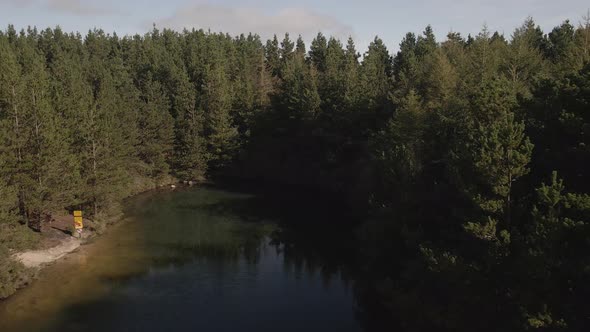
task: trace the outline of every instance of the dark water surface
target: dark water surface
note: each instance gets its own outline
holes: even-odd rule
[[[212,189],[199,188],[174,192],[144,194],[127,203],[128,220],[112,228],[108,233],[57,263],[43,270],[40,279],[8,300],[0,303],[0,331],[305,331],[362,331],[357,318],[351,282],[338,267],[337,259],[329,255],[319,257],[311,252],[297,251],[292,245],[277,239],[277,221],[290,211],[279,211],[269,203],[251,196]]]

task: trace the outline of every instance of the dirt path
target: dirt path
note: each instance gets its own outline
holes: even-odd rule
[[[44,264],[50,263],[59,259],[78,248],[81,244],[80,240],[72,237],[67,237],[62,240],[60,244],[51,248],[42,250],[29,251],[16,254],[14,257],[21,262],[27,267],[32,268],[37,268]]]

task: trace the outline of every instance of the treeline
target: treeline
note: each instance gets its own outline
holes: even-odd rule
[[[385,303],[415,330],[430,328],[466,329],[458,318],[470,312],[469,328],[509,327],[576,328],[588,323],[588,305],[590,270],[589,182],[590,148],[590,20],[576,26],[566,21],[546,34],[530,18],[509,37],[483,29],[478,35],[465,37],[453,31],[440,43],[429,26],[420,34],[407,33],[394,56],[377,37],[361,57],[351,38],[346,42],[318,34],[308,49],[302,39],[274,38],[264,43],[256,34],[233,36],[197,30],[179,32],[155,29],[145,35],[119,37],[96,29],[83,36],[56,29],[16,31],[11,25],[0,36],[0,243],[7,248],[24,225],[35,229],[54,212],[80,206],[95,220],[134,191],[177,180],[199,180],[213,175],[311,187],[346,203],[352,212],[372,220],[364,226],[362,250]],[[464,299],[453,304],[423,303],[440,297]]]

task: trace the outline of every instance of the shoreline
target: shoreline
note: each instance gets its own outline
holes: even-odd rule
[[[32,269],[41,269],[46,265],[57,261],[80,247],[82,243],[80,239],[70,236],[61,240],[61,243],[53,247],[46,249],[26,251],[14,254],[12,258],[22,264],[27,268]]]
[[[75,252],[83,245],[106,234],[126,219],[123,215],[118,214],[112,216],[112,219],[104,223],[105,228],[104,231],[99,232],[91,226],[95,222],[91,220],[84,220],[88,226],[84,231],[81,238],[77,238],[68,234],[65,229],[61,229],[55,224],[48,224],[51,228],[48,232],[43,234],[41,242],[47,240],[53,244],[49,247],[43,247],[39,249],[16,252],[10,255],[10,259],[26,267],[23,273],[15,275],[15,279],[21,280],[13,293],[4,298],[0,298],[0,303],[7,300],[19,293],[19,291],[27,287],[33,282],[38,279],[39,275],[45,268],[66,258],[71,254]],[[181,183],[170,183],[162,185],[145,190],[140,190],[125,198],[121,201],[121,205],[128,200],[143,194],[152,192],[173,191],[183,188],[189,188],[199,186],[206,182],[196,182],[192,185],[185,184]],[[64,215],[57,218],[63,220]]]

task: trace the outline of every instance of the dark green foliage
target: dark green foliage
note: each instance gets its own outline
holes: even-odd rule
[[[273,39],[267,41],[265,49],[265,54],[266,62],[272,75],[278,76],[280,72],[280,53],[279,42],[276,34]]]
[[[312,41],[309,53],[309,57],[312,64],[321,72],[326,71],[326,64],[327,50],[328,46],[326,37],[322,33],[318,33],[317,37]]]
[[[237,141],[238,133],[235,127],[231,116],[232,98],[232,91],[230,81],[230,76],[227,68],[228,64],[225,60],[218,45],[213,44],[210,51],[211,61],[206,67],[204,74],[204,82],[202,100],[201,106],[205,113],[205,133],[208,144],[208,155],[210,162],[210,166],[214,169],[218,169],[227,165],[231,160],[237,148]]]
[[[320,33],[311,42],[308,52],[301,36],[294,43],[288,35],[263,42],[254,34],[232,36],[195,30],[179,32],[155,29],[144,35],[120,37],[95,30],[84,35],[64,33],[60,28],[18,33],[11,26],[0,34],[0,261],[0,297],[13,292],[20,267],[8,259],[8,249],[23,249],[34,241],[26,227],[39,229],[44,217],[76,206],[84,209],[89,217],[98,220],[130,194],[175,180],[195,180],[225,176],[306,187],[347,208],[348,214],[368,219],[359,238],[363,266],[359,292],[376,292],[389,315],[409,330],[580,330],[587,325],[590,235],[588,226],[590,145],[590,19],[575,27],[567,21],[546,34],[529,18],[511,36],[484,29],[474,37],[452,32],[439,44],[430,25],[421,34],[407,33],[393,58],[382,40],[376,37],[361,58],[351,37],[346,44]],[[551,183],[539,186],[555,170]]]
[[[383,207],[392,204],[407,204],[409,199],[408,195],[422,170],[424,154],[425,112],[415,92],[411,90],[407,96],[400,101],[398,110],[385,128],[378,132],[372,141],[372,150],[377,164],[379,177],[378,183],[384,187],[378,191],[385,195],[384,197],[374,197]]]
[[[387,49],[382,40],[376,37],[374,41],[369,46],[362,63],[360,70],[360,75],[359,79],[363,93],[364,102],[368,110],[383,109],[387,103],[388,98],[393,80],[393,72],[392,59]]]
[[[22,280],[28,272],[24,266],[10,258],[8,252],[6,248],[0,245],[0,299],[3,299],[13,294],[17,289],[17,288],[22,286],[23,284]],[[10,236],[16,236],[16,235],[10,232]]]
[[[13,293],[18,287],[22,286],[22,279],[27,277],[28,271],[19,263],[13,260],[10,256],[15,250],[21,250],[29,248],[37,242],[37,236],[26,227],[19,224],[16,212],[18,207],[17,192],[0,178],[0,299],[7,297]]]
[[[552,171],[556,169],[565,180],[567,187],[577,191],[584,191],[590,183],[587,164],[590,160],[590,151],[588,146],[590,121],[590,116],[587,111],[590,104],[590,64],[587,64],[584,68],[561,79],[553,80],[545,80],[539,84],[532,101],[524,106],[528,114],[528,126],[530,134],[538,147],[533,156],[533,173],[537,182]]]
[[[143,92],[141,98],[141,103],[139,107],[138,122],[139,129],[138,142],[138,156],[148,167],[146,175],[158,181],[170,171],[168,163],[172,155],[173,129],[173,120],[169,110],[168,102],[160,86],[157,82],[147,81],[142,88]]]

